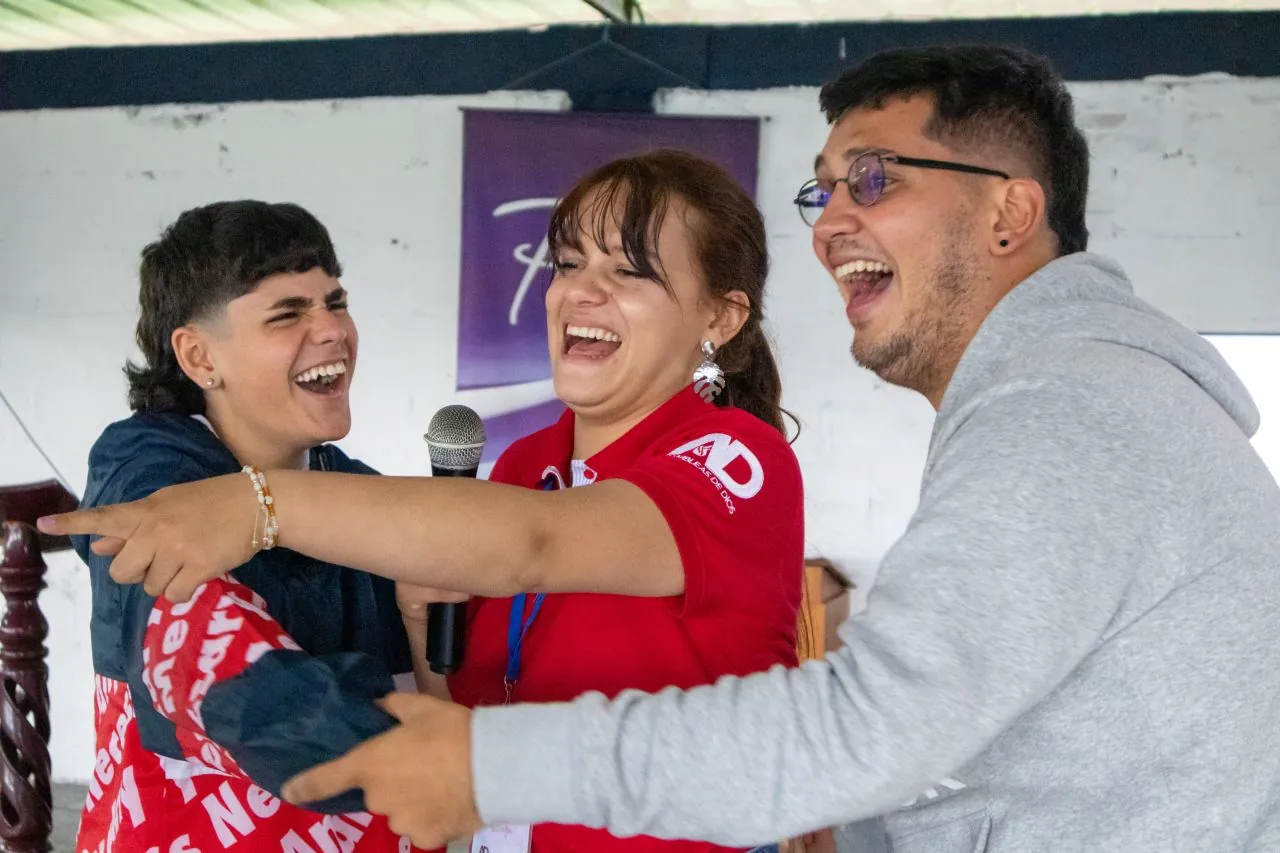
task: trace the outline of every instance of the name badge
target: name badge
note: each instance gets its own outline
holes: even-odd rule
[[[499,825],[492,827],[486,827],[473,835],[470,847],[470,853],[529,853],[531,846],[531,827],[527,825]]]

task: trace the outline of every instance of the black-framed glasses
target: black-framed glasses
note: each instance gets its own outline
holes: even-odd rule
[[[823,182],[817,179],[810,180],[801,187],[794,200],[801,216],[807,225],[813,226],[827,205],[836,184],[845,183],[855,203],[861,206],[871,206],[879,200],[886,186],[885,163],[894,163],[899,165],[991,176],[1009,179],[1010,175],[1002,171],[962,163],[884,154],[877,152],[866,152],[855,158],[852,162],[847,176],[830,182],[830,188],[823,188]]]

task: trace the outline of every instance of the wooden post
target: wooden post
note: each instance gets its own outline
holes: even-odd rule
[[[49,626],[37,603],[46,568],[41,552],[70,547],[67,539],[42,536],[33,525],[39,516],[74,509],[79,502],[59,484],[50,482],[0,488],[0,589],[5,607],[0,616],[0,853],[49,853],[52,825],[51,767],[49,750],[50,728],[46,638]]]
[[[805,582],[801,613],[799,654],[801,662],[813,659],[820,659],[841,646],[835,631],[849,614],[849,593],[855,587],[832,562],[824,558],[813,558],[805,561]]]
[[[50,779],[48,669],[45,661],[47,624],[36,599],[44,584],[45,567],[36,531],[24,522],[4,521],[0,532],[4,560],[0,561],[0,591],[4,594],[5,608],[0,620],[0,848],[7,853],[46,853],[50,848],[49,840],[52,829],[52,801]]]

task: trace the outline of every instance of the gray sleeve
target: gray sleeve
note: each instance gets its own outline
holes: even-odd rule
[[[1006,388],[943,438],[931,461],[920,506],[906,533],[884,558],[868,609],[841,628],[845,647],[822,662],[740,678],[727,677],[712,686],[648,696],[630,692],[611,702],[591,693],[569,704],[479,710],[473,721],[473,769],[479,810],[487,821],[580,823],[618,833],[703,839],[726,845],[751,845],[892,811],[959,768],[1067,676],[1106,631],[1146,545],[1141,508],[1157,506],[1160,489],[1133,443],[1141,422],[1112,397],[1077,388]],[[1126,523],[1094,529],[1118,517]]]

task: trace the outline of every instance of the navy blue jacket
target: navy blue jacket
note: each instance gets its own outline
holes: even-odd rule
[[[270,650],[236,677],[213,684],[202,703],[203,724],[209,738],[228,751],[256,784],[277,796],[284,781],[306,767],[336,757],[395,723],[372,702],[393,689],[391,675],[412,671],[409,649],[391,581],[279,548],[260,553],[233,574],[265,601],[267,611],[302,650]],[[237,472],[241,467],[228,449],[201,420],[186,415],[137,415],[108,426],[91,450],[84,507],[134,501],[166,486]],[[87,536],[73,537],[73,545],[90,570],[93,604],[91,627],[93,663],[97,675],[129,684],[142,745],[156,754],[183,759],[173,724],[154,707],[143,679],[143,639],[154,601],[140,585],[119,585],[109,577],[110,559],[91,553]],[[313,470],[377,474],[329,444],[311,450],[310,465]],[[362,797],[351,793],[314,808],[335,813],[363,810]]]

